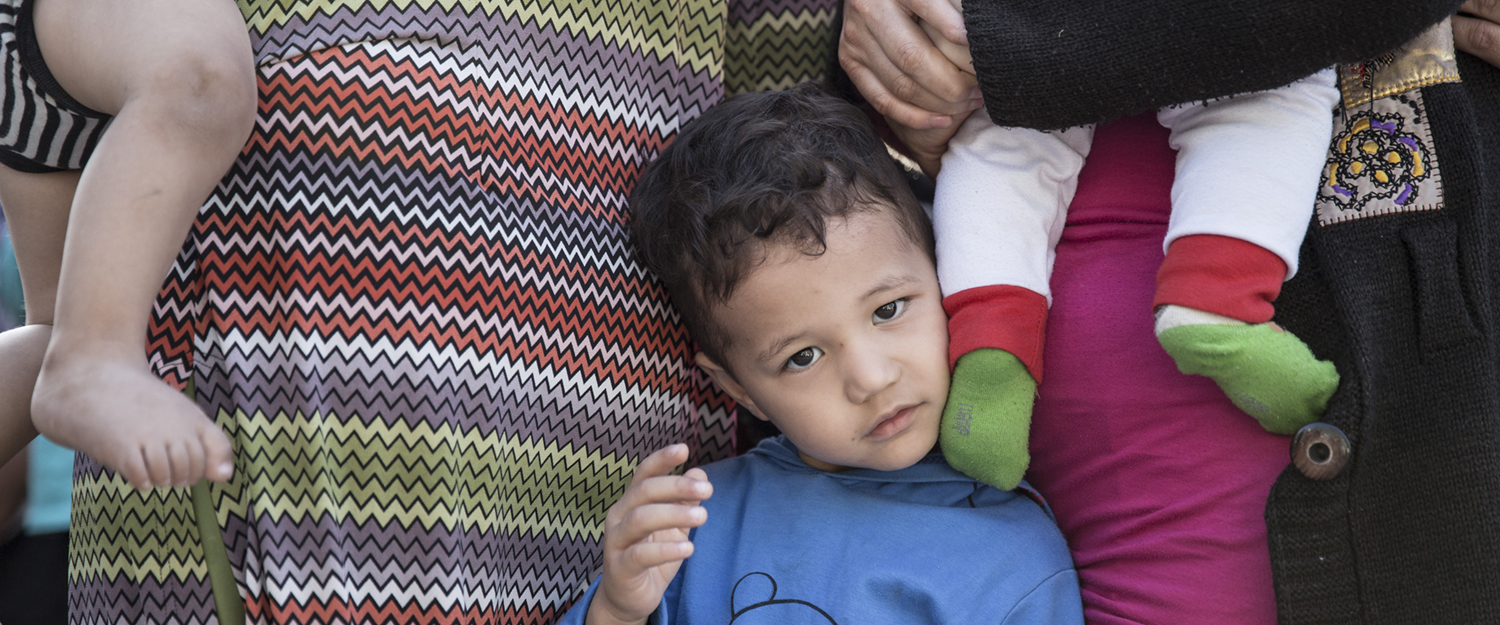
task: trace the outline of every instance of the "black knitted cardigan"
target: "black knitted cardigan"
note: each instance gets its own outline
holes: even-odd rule
[[[1457,10],[1462,0],[1131,0],[1117,3],[1094,0],[965,0],[963,10],[974,62],[990,117],[998,125],[1054,129],[1102,121],[1179,103],[1278,87],[1337,63],[1370,59],[1391,50]]]
[[[1315,482],[1289,466],[1275,483],[1266,510],[1279,619],[1283,623],[1500,623],[1500,294],[1500,70],[1459,52],[1460,82],[1422,88],[1434,148],[1441,161],[1443,205],[1439,210],[1390,214],[1323,226],[1312,223],[1301,253],[1301,268],[1277,301],[1277,320],[1337,366],[1343,380],[1323,420],[1347,433],[1354,450],[1349,464],[1335,479]],[[997,123],[1052,128],[1102,121],[1175,103],[1275,87],[1335,63],[1363,61],[1385,53],[1457,9],[1458,0],[1327,1],[1309,0],[1135,0],[1131,2],[968,0],[963,11],[988,111]]]

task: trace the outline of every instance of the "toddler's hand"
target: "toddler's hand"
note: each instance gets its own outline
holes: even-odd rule
[[[697,504],[713,492],[702,469],[690,469],[682,476],[669,475],[670,471],[688,458],[687,445],[676,444],[653,453],[642,461],[624,495],[609,510],[605,519],[603,572],[599,588],[588,610],[586,622],[590,625],[625,623],[643,623],[658,607],[665,591],[685,558],[693,553],[693,544],[688,540],[689,530],[706,522],[706,511]]]

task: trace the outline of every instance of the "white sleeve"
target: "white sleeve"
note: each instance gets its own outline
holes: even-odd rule
[[[976,287],[999,285],[1023,286],[1050,299],[1049,281],[1057,243],[1077,184],[1077,178],[1092,142],[1093,126],[1048,132],[994,125],[982,109],[969,117],[949,144],[936,185],[933,219],[940,283],[945,296]]]
[[[1340,97],[1334,70],[1328,69],[1281,88],[1159,110],[1157,119],[1170,130],[1170,145],[1178,151],[1172,197],[1172,212],[1164,250],[1181,235],[1212,234],[1245,240],[1273,252],[1288,265],[1287,279],[1296,273],[1298,252],[1309,225],[1332,133],[1333,109]]]

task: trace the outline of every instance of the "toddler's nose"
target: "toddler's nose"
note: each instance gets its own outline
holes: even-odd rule
[[[845,368],[845,382],[846,396],[852,403],[861,404],[877,395],[900,379],[901,368],[898,362],[888,354],[878,349],[855,349],[846,351]]]

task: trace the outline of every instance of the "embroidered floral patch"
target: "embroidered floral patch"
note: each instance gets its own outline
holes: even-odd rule
[[[1317,199],[1316,213],[1321,226],[1378,215],[1441,209],[1443,198],[1438,157],[1433,145],[1421,89],[1434,84],[1459,81],[1450,22],[1445,20],[1395,51],[1368,61],[1339,67],[1342,99]]]
[[[1316,210],[1320,226],[1383,214],[1440,209],[1442,205],[1442,189],[1436,152],[1432,148],[1431,133],[1419,89],[1375,100],[1353,111],[1348,111],[1341,127],[1337,124],[1319,191]]]

